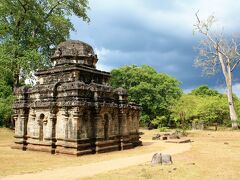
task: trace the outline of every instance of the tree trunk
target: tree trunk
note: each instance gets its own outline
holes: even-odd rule
[[[230,69],[228,66],[229,71],[228,69],[228,78],[226,78],[227,90],[228,103],[229,107],[230,117],[232,125],[232,129],[238,129],[238,125],[237,120],[238,119],[237,114],[235,110],[233,97],[232,86],[232,74]]]
[[[237,116],[237,114],[235,110],[233,97],[232,86],[232,73],[230,63],[230,59],[226,58],[226,66],[224,63],[224,58],[222,54],[218,51],[218,55],[219,59],[222,69],[222,71],[224,75],[227,88],[227,94],[229,110],[230,114],[230,118],[232,125],[232,129],[238,129]]]
[[[234,105],[233,96],[232,90],[232,86],[227,86],[228,90],[227,90],[228,92],[227,93],[229,108],[230,113],[230,117],[232,125],[232,129],[238,129],[237,118],[238,120]]]

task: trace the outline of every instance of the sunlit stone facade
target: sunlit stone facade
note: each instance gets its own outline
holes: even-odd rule
[[[16,89],[16,95],[17,99],[14,106],[15,132],[15,143],[12,148],[28,150],[44,151],[54,153],[61,153],[79,155],[104,152],[132,148],[141,144],[139,137],[139,120],[141,108],[136,104],[128,102],[127,92],[124,88],[113,89],[108,83],[110,76],[108,72],[101,71],[96,69],[96,64],[98,60],[91,46],[81,41],[68,41],[60,43],[51,59],[54,65],[52,68],[36,72],[38,80],[35,86],[31,88],[23,87]]]

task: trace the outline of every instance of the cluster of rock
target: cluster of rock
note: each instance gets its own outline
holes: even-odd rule
[[[174,132],[175,133],[171,133],[159,134],[155,134],[152,138],[152,140],[161,140],[176,139],[180,139],[180,135],[178,133]]]
[[[60,43],[51,59],[54,65],[52,68],[36,72],[37,82],[33,88],[21,87],[15,92],[17,98],[14,107],[15,131],[15,144],[13,148],[28,150],[46,151],[53,153],[62,153],[80,155],[84,154],[95,153],[132,148],[141,144],[139,133],[139,122],[141,107],[136,104],[128,102],[128,98],[127,91],[122,88],[113,89],[108,83],[110,77],[110,73],[102,71],[96,69],[97,57],[90,45],[80,41],[68,41]]]
[[[179,132],[175,131],[177,132],[171,133],[159,134],[155,134],[152,138],[152,140],[164,140],[164,142],[173,143],[188,143],[192,142],[191,140],[185,137],[186,135],[186,134]]]

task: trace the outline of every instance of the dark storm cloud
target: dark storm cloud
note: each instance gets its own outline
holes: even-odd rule
[[[191,1],[191,4],[188,0],[179,1],[175,0],[171,1],[164,1],[154,0],[150,1],[144,0],[133,0],[129,1],[125,0],[119,1],[104,0],[98,1],[90,0],[91,11],[89,13],[91,20],[90,24],[83,23],[75,18],[73,20],[77,31],[71,34],[71,39],[78,39],[86,42],[92,45],[99,57],[98,68],[108,71],[121,66],[134,64],[138,65],[147,64],[153,66],[159,72],[167,73],[175,77],[183,83],[182,87],[185,89],[191,89],[203,84],[208,84],[213,87],[222,83],[220,76],[212,77],[202,77],[200,69],[193,67],[193,60],[197,56],[192,47],[197,45],[198,36],[193,36],[192,32],[194,20],[194,12],[202,8],[204,13],[208,15],[214,12],[219,12],[220,15],[226,17],[228,7],[225,1],[219,1],[213,0],[212,4],[218,2],[219,7],[215,9],[206,6],[206,1],[210,7],[212,5],[207,0],[199,1]]]

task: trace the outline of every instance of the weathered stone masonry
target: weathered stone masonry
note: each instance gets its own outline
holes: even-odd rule
[[[15,132],[15,143],[12,147],[24,150],[31,150],[80,155],[92,153],[98,153],[117,150],[122,150],[141,145],[139,134],[139,125],[140,107],[133,103],[128,102],[127,92],[124,88],[113,89],[108,83],[110,76],[109,72],[100,71],[96,69],[96,64],[98,60],[91,46],[81,41],[68,41],[60,43],[51,59],[54,65],[53,68],[36,72],[37,79],[37,84],[32,88],[22,87],[17,89],[16,93],[17,99],[14,106]]]

